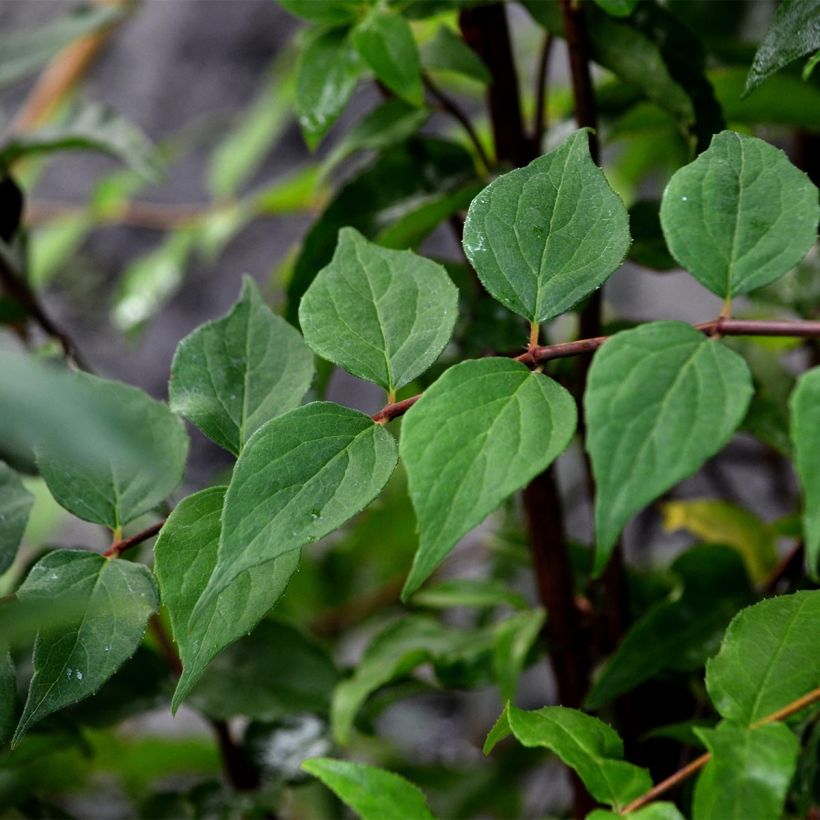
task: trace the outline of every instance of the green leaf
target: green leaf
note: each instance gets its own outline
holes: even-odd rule
[[[820,63],[820,50],[818,50],[808,59],[801,73],[801,78],[804,83],[807,83],[818,63]]]
[[[361,64],[347,29],[332,29],[319,33],[306,47],[300,56],[298,65],[296,103],[299,122],[308,147],[312,150],[316,148],[323,137],[344,109],[356,86],[361,70]]]
[[[489,85],[492,80],[489,70],[475,51],[466,44],[462,38],[447,26],[443,25],[438,28],[434,37],[423,48],[423,63],[429,70],[451,72],[470,78],[484,85]]]
[[[785,797],[796,768],[800,742],[785,724],[775,723],[755,729],[747,729],[724,721],[716,729],[695,729],[696,733],[705,743],[712,756],[697,780],[692,811],[693,820],[746,820],[753,817],[782,817]]]
[[[65,622],[40,631],[35,642],[33,662],[34,672],[23,713],[12,741],[14,747],[30,727],[45,717],[92,694],[134,653],[144,634],[147,619],[160,605],[154,578],[146,567],[128,561],[107,559],[98,554],[77,550],[58,550],[48,554],[34,565],[25,581],[16,593],[20,602],[37,602],[41,606],[52,607],[66,601],[73,605]]]
[[[298,406],[309,387],[314,373],[313,357],[297,331],[265,305],[253,280],[245,276],[239,300],[224,318],[199,327],[179,344],[172,364],[169,391],[171,408],[191,421],[211,439],[233,453],[239,453],[247,439],[266,421]]]
[[[686,552],[673,563],[671,569],[679,581],[668,597],[645,612],[629,630],[612,656],[607,660],[585,701],[585,708],[594,710],[665,670],[698,670],[718,648],[725,629],[735,613],[752,600],[749,582],[740,557],[733,550],[717,546],[700,546]]]
[[[512,606],[516,609],[527,609],[527,602],[521,595],[511,590],[501,580],[491,579],[449,579],[427,587],[415,593],[412,597],[412,605],[436,609],[444,609],[454,607],[492,607],[502,605]]]
[[[795,455],[795,465],[804,496],[803,525],[808,571],[814,579],[820,576],[820,368],[815,368],[801,375],[789,403],[791,418],[791,432]]]
[[[628,17],[634,10],[638,3],[638,0],[595,0],[598,6],[611,15],[617,17]]]
[[[533,711],[524,711],[508,704],[506,708],[506,727],[501,717],[488,738],[484,750],[487,755],[496,743],[511,732],[521,744],[527,747],[545,747],[576,772],[594,799],[620,809],[653,786],[648,771],[623,760],[623,743],[615,731],[605,723],[580,711],[558,706],[546,707]]]
[[[147,512],[170,495],[181,480],[188,450],[188,438],[181,420],[172,413],[166,405],[151,398],[139,388],[77,372],[72,378],[89,396],[93,397],[117,419],[141,455],[139,459],[116,458],[116,453],[98,454],[93,462],[87,463],[70,460],[59,450],[46,446],[37,449],[38,467],[53,496],[62,506],[82,519],[105,525],[115,530]]]
[[[372,501],[384,486],[394,469],[397,457],[394,439],[384,428],[359,412],[327,402],[316,402],[301,407],[266,423],[249,439],[236,464],[225,498],[217,565],[193,616],[198,617],[213,601],[246,572],[274,561],[332,532]],[[242,612],[231,612],[230,617],[239,618]]]
[[[208,667],[191,693],[189,702],[195,708],[216,719],[227,719],[240,715],[269,722],[300,712],[325,713],[329,712],[331,693],[338,680],[338,672],[326,651],[301,631],[285,623],[263,620],[252,633],[231,646]]]
[[[353,228],[345,228],[340,233],[336,251],[330,264],[317,275],[301,301],[299,319],[307,344],[318,355],[341,366],[354,375],[381,385],[391,394],[423,373],[438,357],[450,339],[457,316],[458,292],[442,266],[408,251],[388,250],[371,243]]]
[[[661,207],[661,222],[668,246],[675,259],[706,287],[721,297],[728,298],[771,283],[798,263],[815,242],[819,210],[817,189],[807,176],[792,165],[782,151],[757,138],[725,131],[714,136],[709,148],[694,161],[676,172],[665,189]]]
[[[145,134],[136,126],[123,118],[108,106],[93,102],[78,106],[62,122],[33,131],[13,134],[0,144],[0,165],[9,166],[21,158],[43,153],[68,150],[84,150],[105,153],[120,160],[148,180],[156,181],[161,178],[162,168],[156,149]]]
[[[627,213],[622,201],[609,185],[602,171],[590,158],[587,132],[579,129],[555,150],[535,160],[525,168],[514,170],[496,179],[479,194],[470,206],[464,228],[463,244],[466,253],[487,290],[507,308],[533,322],[543,322],[565,312],[604,283],[623,261],[630,244]]]
[[[749,72],[744,95],[749,94],[770,76],[797,59],[813,52],[820,48],[820,3],[816,0],[783,0],[777,6],[771,26],[757,52]]]
[[[410,494],[419,522],[420,544],[402,594],[405,601],[443,560],[460,538],[479,524],[509,496],[541,472],[568,446],[576,427],[576,407],[568,391],[542,374],[529,371],[524,365],[508,359],[488,358],[463,362],[447,370],[408,412],[403,423],[400,445],[401,456],[407,470]]]
[[[518,614],[496,625],[494,640],[493,663],[494,674],[504,701],[512,700],[515,696],[519,679],[527,658],[546,620],[546,613],[541,608]]]
[[[273,563],[251,569],[219,595],[195,621],[191,616],[206,587],[216,565],[221,527],[221,517],[226,487],[213,487],[190,496],[177,505],[163,527],[155,545],[155,569],[184,669],[171,702],[173,711],[186,699],[208,664],[222,649],[251,631],[284,591],[299,562],[299,550],[287,553]]]
[[[35,497],[25,488],[17,473],[0,461],[0,576],[12,565],[23,535]]]
[[[4,646],[0,646],[0,748],[4,745],[12,731],[16,717],[17,701],[17,681],[15,667],[8,649]]]
[[[743,358],[717,340],[709,339],[691,326],[676,322],[653,322],[616,334],[600,348],[593,359],[584,401],[588,428],[587,442],[597,489],[595,503],[596,545],[595,574],[602,572],[621,531],[634,514],[698,468],[725,445],[743,418],[752,393],[751,376]]]
[[[354,20],[361,5],[361,0],[323,0],[319,3],[315,0],[279,0],[279,4],[293,15],[314,23],[333,25],[340,25]]]
[[[426,138],[414,138],[385,152],[371,165],[347,183],[332,200],[306,236],[302,251],[297,260],[288,287],[288,320],[295,324],[300,299],[320,269],[329,263],[336,247],[339,230],[344,227],[354,227],[370,239],[374,239],[385,229],[425,209],[443,203],[461,207],[453,194],[475,179],[475,168],[470,154],[460,146],[445,141]],[[405,247],[414,246],[439,224],[428,220],[417,226]],[[449,215],[449,208],[436,216],[442,220]]]
[[[426,804],[425,796],[416,786],[396,774],[364,764],[326,758],[314,758],[303,762],[302,768],[321,781],[364,820],[387,820],[392,817],[404,820],[435,820]]]
[[[632,820],[685,820],[684,816],[677,808],[674,803],[659,801],[655,801],[635,811],[622,814],[601,809],[595,809],[586,816],[586,820],[617,820],[623,816]]]
[[[748,726],[766,717],[820,686],[820,655],[814,650],[820,619],[820,592],[810,591],[769,599],[741,611],[730,624],[718,655],[706,664],[706,687],[717,711],[725,718]]]
[[[423,104],[424,90],[422,85],[420,56],[409,24],[402,16],[377,5],[353,30],[352,37],[355,48],[380,81],[401,98],[415,106]]]
[[[771,526],[754,514],[738,506],[716,499],[690,499],[663,503],[662,509],[664,528],[670,532],[685,530],[704,542],[728,546],[734,549],[742,556],[751,580],[756,583],[763,583],[778,561],[776,534]]]
[[[342,161],[358,150],[383,150],[412,136],[430,116],[430,111],[425,108],[414,107],[397,98],[392,98],[385,101],[371,111],[347,132],[321,165],[321,176],[325,176]]]
[[[77,38],[94,32],[118,21],[123,17],[123,10],[115,6],[94,4],[82,7],[35,30],[7,32],[0,39],[0,86],[11,84],[35,72],[62,49]]]

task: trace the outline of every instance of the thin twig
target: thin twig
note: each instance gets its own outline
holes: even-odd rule
[[[130,537],[116,541],[103,554],[104,557],[113,558],[117,557],[127,550],[144,542],[158,534],[166,520],[161,520]]]
[[[431,95],[437,102],[440,109],[449,114],[460,123],[466,132],[480,159],[485,168],[489,170],[492,166],[484,148],[469,118],[456,102],[441,90],[425,72],[422,77],[425,86]]]

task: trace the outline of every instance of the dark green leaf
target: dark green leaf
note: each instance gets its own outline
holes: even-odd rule
[[[302,299],[299,318],[306,342],[316,354],[341,366],[353,374],[381,385],[391,394],[423,373],[438,357],[450,339],[457,315],[458,293],[443,267],[410,251],[389,250],[370,243],[353,228],[340,230],[337,248],[330,264],[319,272]]]
[[[638,3],[638,0],[595,0],[598,6],[611,15],[617,17],[628,17],[634,10]]]
[[[630,243],[627,213],[622,201],[609,185],[602,171],[590,158],[587,132],[581,129],[564,141],[557,149],[537,159],[525,168],[512,171],[498,178],[483,190],[470,206],[464,228],[464,249],[484,285],[495,298],[511,310],[533,322],[543,322],[565,312],[601,285],[622,263]]]
[[[474,80],[484,85],[489,85],[492,79],[488,69],[476,52],[465,43],[463,39],[447,26],[443,25],[438,28],[435,36],[423,47],[423,64],[429,69],[456,73]]]
[[[336,25],[350,22],[355,19],[361,4],[361,0],[322,0],[318,2],[314,0],[279,0],[279,2],[287,11],[296,16],[314,23]]]
[[[748,94],[765,81],[768,77],[797,59],[813,52],[820,48],[820,2],[816,0],[783,0],[777,6],[771,26],[756,54],[749,73],[744,94]]]
[[[736,553],[724,547],[701,546],[688,551],[675,561],[671,568],[681,582],[665,600],[651,608],[631,627],[613,655],[609,658],[586,699],[585,708],[597,709],[612,699],[665,670],[692,670],[700,668],[717,649],[725,628],[737,610],[751,601],[751,592],[742,561]]]
[[[5,646],[0,646],[0,748],[4,745],[12,731],[16,717],[17,703],[17,685],[16,670],[9,652]]]
[[[416,786],[398,775],[364,764],[326,758],[314,758],[303,763],[302,768],[319,779],[364,820],[387,820],[392,817],[404,820],[435,820],[427,807],[424,795]]]
[[[439,564],[462,536],[479,524],[509,496],[543,470],[567,447],[576,427],[576,407],[569,393],[549,378],[508,359],[488,358],[462,362],[444,373],[405,416],[400,443],[401,455],[407,470],[410,493],[419,522],[420,545],[402,594],[405,599],[412,594]]]
[[[0,576],[12,565],[23,536],[32,506],[34,502],[34,498],[23,485],[17,473],[0,461]]]
[[[597,487],[595,503],[596,543],[595,573],[602,572],[620,532],[633,515],[679,481],[695,472],[707,459],[723,447],[743,419],[752,391],[751,377],[744,359],[718,341],[709,339],[689,325],[667,321],[650,323],[614,335],[594,356],[584,401],[588,428],[587,444]]]
[[[433,139],[417,138],[390,149],[340,190],[308,233],[288,286],[288,319],[295,324],[300,299],[318,271],[328,264],[336,247],[338,232],[343,227],[354,227],[369,239],[375,239],[382,230],[426,207],[447,201],[453,193],[475,178],[475,169],[469,153],[455,144]],[[407,244],[412,246],[421,241],[438,223],[431,224],[428,220],[420,226]],[[440,218],[446,218],[450,213],[444,213]]]
[[[98,103],[87,103],[74,109],[63,122],[29,132],[13,134],[0,143],[0,164],[10,165],[22,157],[48,152],[67,150],[87,150],[101,152],[117,158],[149,180],[156,181],[161,177],[161,165],[155,147],[141,130],[123,118],[109,107]]]
[[[518,684],[518,680],[525,665],[526,659],[538,637],[546,619],[546,615],[543,609],[535,609],[528,612],[520,613],[502,622],[496,626],[494,638],[493,665],[494,672],[503,700],[512,700],[515,696]]]
[[[164,604],[167,608],[184,669],[172,701],[172,710],[176,710],[189,694],[209,662],[225,647],[250,632],[281,595],[298,564],[299,554],[296,550],[285,554],[276,562],[251,569],[223,592],[196,621],[191,616],[206,587],[216,565],[221,527],[221,516],[226,488],[213,487],[188,497],[178,504],[163,527],[155,546],[155,566]]]
[[[659,201],[645,200],[639,200],[630,207],[629,212],[630,228],[633,240],[629,253],[629,259],[642,266],[656,270],[664,271],[676,268],[677,264],[668,251],[660,222],[659,209],[660,205]]]
[[[37,30],[7,32],[0,39],[0,86],[8,85],[33,73],[75,39],[84,35],[90,34],[121,19],[123,15],[122,9],[112,5],[95,4],[79,8],[64,17],[55,20]]]
[[[792,165],[782,151],[757,138],[726,131],[714,136],[709,148],[693,162],[675,173],[664,192],[661,208],[661,221],[669,249],[677,261],[711,291],[724,298],[747,292],[772,282],[798,263],[815,242],[819,208],[817,189],[807,176]]]
[[[401,98],[413,105],[420,106],[423,102],[424,91],[422,86],[420,57],[410,26],[403,17],[381,6],[375,6],[353,30],[352,37],[355,48],[380,81]]]
[[[284,623],[264,619],[250,635],[233,644],[211,663],[191,693],[189,702],[195,708],[216,719],[228,719],[240,714],[257,720],[270,721],[300,712],[325,713],[329,710],[331,693],[338,680],[338,674],[332,660],[320,646],[299,630]]]
[[[201,326],[179,344],[172,366],[169,387],[170,404],[173,410],[189,419],[214,441],[234,453],[239,453],[246,440],[266,421],[298,406],[311,383],[314,371],[313,358],[297,331],[265,305],[253,280],[245,276],[239,300],[224,318]]]
[[[790,401],[792,439],[795,453],[795,465],[804,495],[803,527],[808,569],[813,578],[817,578],[820,573],[820,368],[815,368],[801,375]]]
[[[89,463],[79,462],[66,458],[64,453],[48,445],[38,447],[37,458],[40,471],[55,499],[64,507],[82,519],[106,525],[115,531],[150,510],[168,496],[181,481],[188,449],[188,438],[181,420],[169,411],[166,405],[151,398],[138,388],[78,372],[73,377],[74,382],[120,423],[141,456],[138,460],[115,458],[116,454],[104,453]]]
[[[361,69],[361,64],[347,29],[332,29],[320,33],[310,42],[301,54],[298,65],[296,102],[300,125],[309,148],[314,149],[345,107],[357,84]]]
[[[41,606],[53,606],[64,599],[76,605],[71,618],[64,623],[41,630],[36,640],[33,660],[34,672],[23,713],[12,742],[15,746],[31,726],[45,717],[92,694],[134,653],[142,638],[148,617],[159,607],[159,598],[154,578],[144,566],[117,559],[109,560],[95,553],[76,550],[58,550],[47,555],[35,564],[17,594],[20,601],[36,601]]]
[[[525,747],[541,747],[549,749],[578,774],[592,797],[597,801],[621,808],[651,787],[652,783],[648,771],[623,760],[623,743],[615,731],[605,723],[580,711],[558,706],[546,707],[533,711],[523,711],[509,704],[485,743],[484,751],[487,755],[499,740],[511,733]]]
[[[718,654],[706,664],[706,685],[716,709],[725,718],[748,727],[820,686],[820,654],[814,651],[820,620],[820,591],[797,593],[766,600],[741,611],[730,624]]]
[[[786,793],[795,771],[799,749],[798,740],[787,726],[777,722],[752,730],[724,721],[716,729],[696,729],[712,755],[699,777],[695,789],[692,813],[694,820],[747,820],[751,818],[782,817]]]
[[[199,617],[229,587],[245,573],[275,561],[285,555],[332,532],[370,503],[381,490],[394,470],[397,456],[394,439],[386,430],[361,413],[331,403],[316,402],[299,408],[266,423],[249,439],[237,462],[225,498],[217,565],[192,617]],[[228,613],[232,621],[243,617],[241,610]]]

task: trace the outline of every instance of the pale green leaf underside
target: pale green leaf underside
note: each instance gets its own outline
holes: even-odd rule
[[[116,529],[150,510],[166,498],[181,481],[188,450],[188,438],[182,422],[166,405],[151,398],[139,388],[81,373],[73,375],[73,383],[91,400],[98,402],[101,413],[106,413],[115,421],[135,455],[134,459],[116,456],[108,451],[94,452],[88,463],[66,458],[65,454],[52,447],[38,447],[37,458],[40,471],[51,493],[60,504],[78,517]]]
[[[35,564],[16,594],[21,601],[40,601],[43,607],[53,607],[57,601],[65,605],[65,619],[56,631],[52,627],[36,636],[33,659],[34,672],[23,713],[13,739],[15,745],[30,727],[48,715],[91,695],[134,653],[144,634],[147,619],[159,607],[159,598],[154,578],[145,566],[117,559],[109,560],[98,554],[79,550],[58,550],[48,554]]]
[[[805,174],[792,165],[782,151],[757,138],[726,131],[714,136],[709,148],[693,162],[675,173],[664,191],[660,213],[664,236],[674,258],[709,290],[724,298],[747,292],[770,283],[796,265],[814,244],[819,213],[817,189]]]
[[[213,487],[190,496],[177,505],[163,528],[155,545],[155,569],[184,669],[173,698],[172,705],[174,712],[186,698],[208,664],[223,648],[250,632],[281,595],[298,564],[299,550],[291,551],[276,561],[250,570],[234,581],[193,622],[191,616],[216,566],[225,487]]]
[[[408,474],[409,490],[419,523],[420,544],[402,594],[405,598],[414,592],[451,550],[457,541],[496,509],[509,496],[539,474],[567,447],[576,427],[577,415],[574,402],[566,390],[549,378],[509,359],[488,358],[463,362],[447,370],[405,415],[399,449]]]
[[[330,403],[316,402],[301,407],[266,423],[248,441],[237,462],[225,498],[217,564],[206,590],[196,607],[195,617],[199,618],[220,594],[249,571],[280,560],[285,555],[332,532],[367,505],[380,492],[394,469],[397,457],[394,439],[387,431],[362,413]]]
[[[695,729],[696,733],[713,755],[699,776],[695,789],[692,815],[694,820],[747,820],[751,818],[774,818],[782,816],[785,797],[796,768],[799,743],[792,731],[783,723],[775,723],[752,730],[724,721],[714,729]]]
[[[622,263],[630,244],[627,211],[618,195],[613,191],[600,168],[593,163],[589,154],[587,131],[581,129],[569,137],[555,150],[535,160],[526,167],[512,171],[496,179],[473,200],[465,222],[463,243],[466,254],[490,294],[512,311],[531,321],[542,322],[564,313],[604,283]]]
[[[307,343],[314,352],[359,377],[376,383],[392,392],[412,381],[434,362],[449,341],[457,315],[457,290],[442,266],[408,251],[389,250],[369,242],[353,228],[340,230],[337,247],[331,263],[317,275],[300,304],[299,319]]]
[[[549,749],[578,774],[592,797],[597,801],[620,808],[649,789],[653,785],[648,771],[623,760],[623,744],[616,732],[605,723],[578,710],[558,706],[546,707],[533,711],[523,711],[509,704],[488,737],[484,750],[487,755],[498,741],[511,734],[525,747],[543,747]]]
[[[711,340],[687,324],[662,320],[614,335],[594,356],[584,401],[588,428],[587,443],[596,484],[595,514],[596,546],[595,572],[602,572],[620,532],[632,516],[678,482],[695,472],[706,460],[724,446],[742,420],[752,394],[751,376],[743,358],[716,340]]]
[[[816,650],[818,632],[820,628],[820,591],[809,591],[765,600],[740,612],[729,626],[718,654],[706,664],[706,686],[717,711],[725,718],[747,726],[767,716],[820,686],[820,654]]]
[[[364,820],[434,820],[422,792],[413,784],[396,774],[365,764],[326,758],[312,758],[302,764],[303,769],[320,780]]]
[[[266,421],[298,406],[310,385],[314,373],[313,357],[296,330],[264,304],[252,279],[245,277],[239,300],[225,318],[202,325],[179,344],[172,366],[169,392],[171,408],[191,421],[211,439],[236,455],[249,436]]]
[[[795,465],[804,496],[803,525],[808,570],[814,579],[820,575],[820,368],[815,368],[801,375],[790,401],[791,421],[791,435],[794,446]]]
[[[33,497],[24,486],[17,473],[4,463],[0,461],[0,576],[4,573],[11,565],[17,553],[29,516],[34,501]]]

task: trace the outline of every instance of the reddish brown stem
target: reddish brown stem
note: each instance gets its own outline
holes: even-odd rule
[[[140,544],[158,534],[165,522],[165,519],[152,525],[130,537],[116,541],[103,554],[104,557],[111,558],[115,558],[127,550]]]

